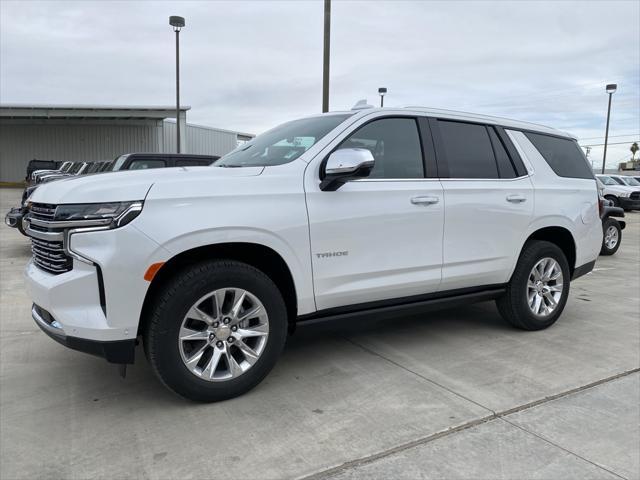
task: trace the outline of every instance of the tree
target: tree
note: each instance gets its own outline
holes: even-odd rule
[[[630,150],[632,153],[632,160],[635,161],[635,156],[638,151],[639,149],[640,151],[640,147],[639,147],[637,142],[635,142],[631,145]]]

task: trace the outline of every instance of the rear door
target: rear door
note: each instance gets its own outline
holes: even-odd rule
[[[429,121],[432,127],[440,177],[444,192],[445,214],[442,281],[441,290],[446,290],[500,284],[506,282],[514,262],[518,256],[533,214],[534,202],[533,185],[516,151],[504,131],[499,127],[488,125],[441,119]]]

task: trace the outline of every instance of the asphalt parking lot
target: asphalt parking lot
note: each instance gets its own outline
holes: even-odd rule
[[[22,270],[30,254],[29,242],[14,229],[0,228],[0,479],[21,478],[281,478],[328,477],[344,479],[365,478],[616,478],[637,479],[640,475],[640,212],[628,213],[621,249],[612,257],[600,257],[594,272],[572,283],[570,300],[560,322],[543,332],[519,332],[502,323],[492,302],[414,317],[352,325],[326,324],[303,327],[292,337],[276,369],[252,392],[235,400],[206,405],[184,401],[165,390],[153,376],[140,349],[126,379],[119,378],[116,367],[96,358],[65,349],[45,336],[30,319],[30,303],[23,287]],[[0,212],[18,203],[20,189],[0,189]]]

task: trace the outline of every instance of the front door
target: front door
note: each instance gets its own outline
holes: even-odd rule
[[[327,153],[337,148],[369,148],[375,159],[375,166],[368,178],[348,182],[335,191],[320,191],[317,181],[307,182],[307,203],[310,227],[311,252],[316,303],[318,310],[412,296],[437,291],[441,277],[443,225],[444,213],[443,190],[438,179],[425,177],[422,145],[416,119],[411,117],[389,117],[360,122],[349,134],[327,149]],[[319,169],[319,164],[308,167]]]

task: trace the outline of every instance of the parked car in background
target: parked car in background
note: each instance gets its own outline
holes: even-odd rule
[[[5,216],[5,224],[13,228],[17,228],[22,234],[26,235],[21,222],[26,212],[27,200],[39,185],[62,179],[81,175],[103,173],[114,171],[141,170],[159,168],[195,166],[207,166],[221,157],[217,156],[190,154],[139,153],[132,153],[119,156],[114,161],[92,162],[65,162],[60,164],[60,168],[56,170],[43,170],[33,171],[27,175],[31,180],[23,192],[20,206],[12,208]]]
[[[603,228],[603,237],[600,255],[612,255],[616,253],[622,242],[622,231],[626,226],[625,220],[618,220],[618,218],[624,218],[625,214],[622,208],[613,206],[611,201],[604,198],[603,193],[605,188],[601,181],[597,179],[598,188],[600,193],[600,200],[603,205],[601,209],[601,216]]]
[[[612,175],[599,175],[601,174],[595,176],[600,180],[604,187],[603,195],[605,199],[610,200],[613,204],[613,206],[620,207],[626,210],[640,209],[640,187],[636,188],[627,185],[620,181],[617,181]]]
[[[538,330],[551,326],[560,317],[569,297],[570,281],[591,271],[601,249],[602,233],[596,180],[575,138],[563,132],[533,124],[459,112],[416,108],[376,109],[322,114],[288,122],[249,141],[209,166],[96,175],[42,185],[32,194],[25,223],[33,244],[33,257],[24,270],[35,323],[50,337],[71,348],[103,356],[112,363],[133,363],[137,339],[141,336],[151,368],[165,386],[189,399],[212,402],[241,395],[262,381],[275,364],[295,323],[329,318],[342,319],[420,312],[437,306],[496,300],[501,316],[517,329]]]
[[[46,170],[50,171],[57,170],[61,169],[66,163],[72,163],[70,162],[64,162],[49,160],[43,160],[33,159],[29,161],[27,167],[26,176],[25,178],[27,182],[31,180],[31,176],[33,172],[40,170]]]
[[[129,153],[121,156],[115,159],[109,171],[134,170],[175,167],[198,166],[207,166],[221,157],[217,156],[190,154],[172,154],[150,153]]]
[[[622,185],[640,189],[640,181],[631,176],[621,175],[608,175],[620,184]]]

